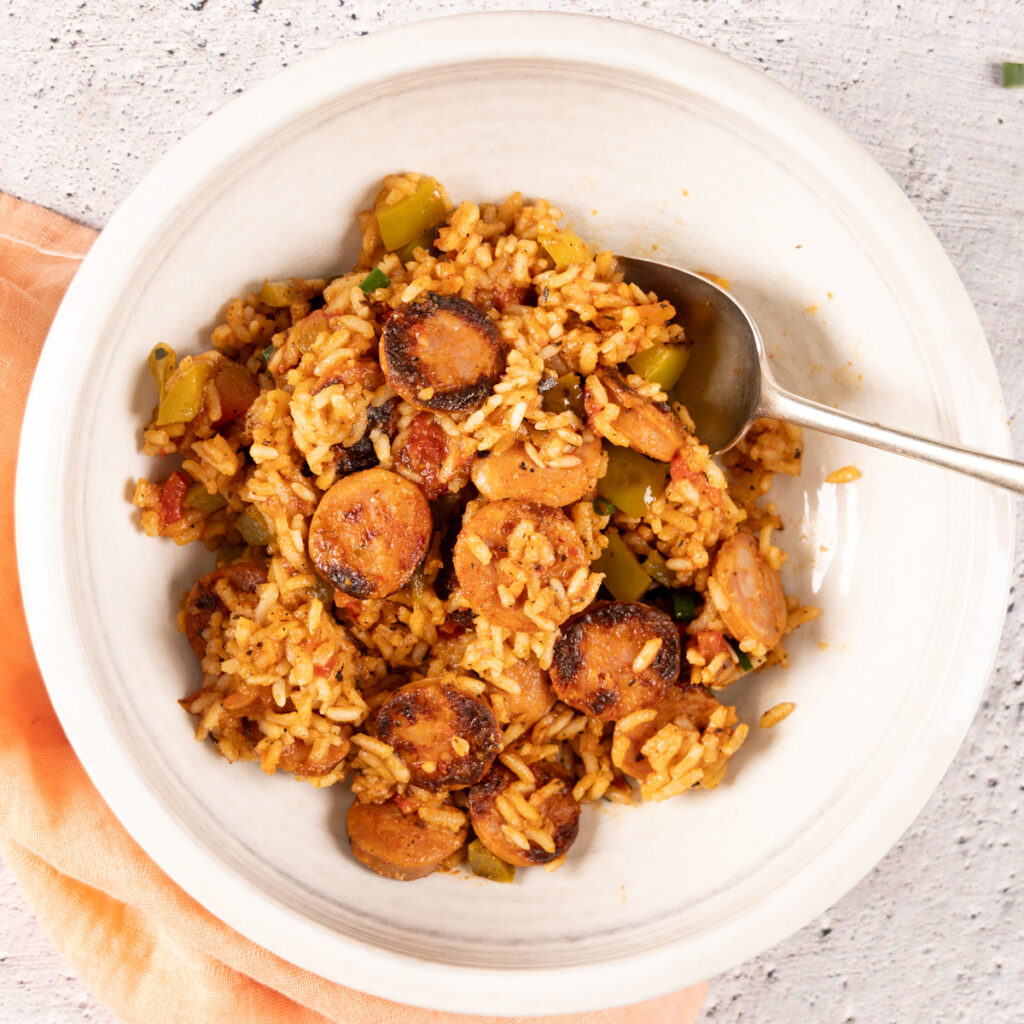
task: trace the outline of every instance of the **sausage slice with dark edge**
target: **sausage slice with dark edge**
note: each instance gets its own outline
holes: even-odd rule
[[[371,728],[377,738],[393,747],[410,771],[412,784],[432,791],[463,788],[473,784],[483,777],[499,752],[501,736],[494,714],[485,702],[435,678],[407,685],[396,692],[381,705],[371,720]]]
[[[554,846],[554,851],[545,850],[531,838],[528,849],[524,849],[509,838],[503,829],[508,823],[497,807],[497,798],[506,792],[518,777],[503,765],[497,764],[486,777],[469,791],[469,806],[471,822],[477,836],[489,851],[507,863],[528,866],[550,863],[566,853],[577,837],[580,806],[572,795],[572,777],[565,768],[552,762],[538,762],[529,766],[536,779],[536,791],[542,791],[548,784],[558,781],[561,785],[552,786],[552,791],[535,803],[542,818],[538,827],[548,826]]]
[[[398,307],[388,319],[381,335],[380,360],[389,385],[410,404],[422,409],[449,412],[465,411],[479,406],[492,391],[505,369],[508,347],[491,319],[473,304],[459,297],[427,292],[412,302]]]
[[[401,588],[410,579],[426,553],[432,532],[432,519],[429,504],[417,486],[395,473],[377,467],[350,474],[337,482],[323,495],[311,521],[308,542],[309,555],[319,573],[339,590],[361,599],[386,596]]]
[[[226,613],[226,608],[214,589],[219,580],[226,580],[236,592],[254,593],[258,586],[268,581],[268,571],[264,562],[245,561],[219,567],[201,577],[193,586],[186,600],[184,622],[186,636],[195,654],[201,659],[205,656],[208,639],[205,635],[214,611],[218,609]]]
[[[568,705],[602,721],[615,721],[635,711],[656,706],[677,678],[680,670],[680,643],[674,622],[668,615],[648,605],[622,602],[597,602],[566,621],[555,644],[550,674],[552,684],[559,698]],[[653,661],[639,671],[634,671],[633,664],[649,642],[655,638],[662,641]]]
[[[346,827],[353,854],[359,861],[378,874],[394,880],[415,880],[429,875],[462,846],[466,839],[467,829],[453,831],[423,822],[415,813],[405,814],[394,801],[379,804],[352,803],[346,817]]]

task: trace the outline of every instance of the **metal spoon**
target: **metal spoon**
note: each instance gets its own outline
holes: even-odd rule
[[[699,274],[645,259],[616,256],[625,279],[671,303],[677,311],[676,319],[694,343],[689,363],[675,391],[695,422],[697,436],[715,455],[738,443],[753,420],[764,415],[934,464],[1024,494],[1024,463],[972,451],[865,421],[788,392],[773,379],[762,336],[749,314],[735,298]]]

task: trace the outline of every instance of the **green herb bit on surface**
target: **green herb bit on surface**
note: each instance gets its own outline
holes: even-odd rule
[[[487,849],[479,839],[475,839],[468,844],[467,852],[470,868],[475,875],[492,881],[504,883],[513,883],[515,875],[515,867],[497,857]]]
[[[380,288],[387,287],[390,283],[389,277],[382,271],[378,268],[374,268],[359,284],[359,288],[367,295]]]
[[[727,640],[737,656],[739,667],[745,672],[751,671],[753,667],[752,663],[748,655],[738,647],[736,643],[730,640]]]
[[[613,514],[615,510],[615,506],[609,499],[602,497],[598,497],[593,503],[593,508],[598,515],[609,516]]]
[[[1002,87],[1009,88],[1024,87],[1024,63],[1016,62],[1003,62],[1001,66],[1002,78]]]
[[[275,346],[272,344],[263,349],[261,353],[261,357],[265,365],[268,365],[271,358],[276,350]]]

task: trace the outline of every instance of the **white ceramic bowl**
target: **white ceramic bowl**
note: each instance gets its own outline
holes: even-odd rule
[[[374,876],[351,859],[341,825],[347,798],[226,762],[192,739],[192,723],[175,702],[195,685],[196,662],[172,624],[179,595],[205,563],[201,554],[144,538],[128,499],[135,478],[153,469],[135,450],[152,400],[144,360],[155,341],[198,350],[228,297],[268,276],[340,272],[354,256],[354,211],[367,205],[383,173],[410,168],[439,176],[455,198],[498,199],[514,189],[555,200],[585,237],[620,252],[651,254],[725,276],[762,327],[783,384],[862,415],[998,453],[1009,450],[1004,413],[988,349],[966,295],[937,243],[898,188],[848,137],[781,87],[727,57],[675,37],[615,22],[564,15],[492,14],[403,26],[318,55],[243,96],[190,135],[154,170],[112,220],[77,276],[49,337],[29,405],[18,480],[18,539],[25,601],[37,653],[57,711],[88,772],[125,826],[171,876],[220,918],[290,961],[367,991],[432,1007],[505,1014],[578,1010],[639,1000],[718,973],[788,935],[844,893],[882,856],[920,809],[961,742],[988,674],[1001,625],[1011,549],[1011,500],[966,479],[824,438],[808,436],[803,479],[780,481],[789,591],[822,607],[824,616],[791,639],[792,667],[749,679],[727,694],[756,727],[721,788],[638,809],[588,809],[572,856],[560,872],[524,871],[513,887],[445,874],[403,885]],[[774,731],[757,730],[756,715],[780,699],[796,701],[797,712]],[[824,485],[824,474],[852,461],[864,472],[855,485]]]

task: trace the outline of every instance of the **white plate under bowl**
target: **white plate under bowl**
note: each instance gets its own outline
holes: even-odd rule
[[[343,832],[344,787],[321,791],[223,759],[191,739],[192,723],[175,702],[196,685],[197,664],[172,623],[180,594],[204,564],[200,553],[144,538],[129,500],[134,480],[156,469],[136,453],[142,424],[153,403],[144,360],[155,341],[197,351],[229,297],[269,277],[340,272],[355,256],[354,212],[367,206],[382,174],[408,168],[437,175],[456,199],[502,199],[511,189],[553,199],[585,237],[622,253],[650,254],[727,276],[766,334],[782,383],[855,413],[998,453],[1009,444],[991,357],[969,301],[942,250],[904,196],[868,156],[817,112],[759,73],[694,43],[625,24],[568,15],[490,14],[408,25],[324,52],[246,94],[189,135],[144,181],[103,232],[70,289],[46,345],[28,406],[16,494],[20,572],[35,649],[59,716],[86,769],[127,829],[168,873],[217,916],[289,961],[371,993],[439,1008],[492,1013],[565,1012],[636,1001],[720,972],[795,931],[851,887],[893,844],[939,781],[972,718],[1000,634],[1012,538],[1010,499],[970,480],[813,435],[808,437],[803,478],[779,482],[788,591],[822,607],[823,617],[791,638],[792,668],[752,677],[727,694],[756,727],[720,789],[638,809],[587,808],[573,854],[560,872],[524,871],[511,887],[443,873],[409,885],[377,878],[350,858]],[[783,698],[798,711],[775,731],[757,730],[756,714]],[[824,485],[824,474],[853,461],[864,475],[855,485]]]

